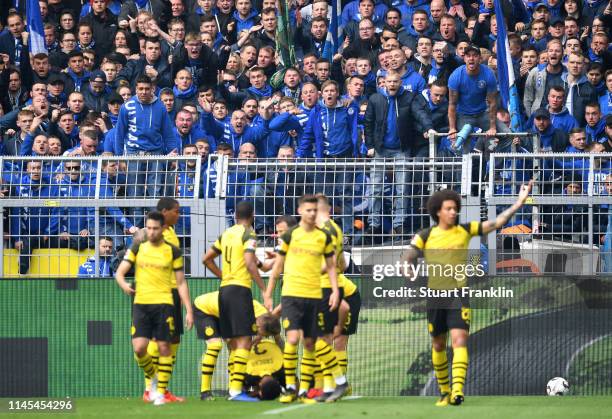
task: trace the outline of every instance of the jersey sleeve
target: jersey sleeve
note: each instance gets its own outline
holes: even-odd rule
[[[456,91],[460,90],[459,89],[459,87],[460,71],[461,67],[452,72],[448,80],[448,85],[449,89]]]
[[[334,255],[334,245],[335,243],[331,235],[331,234],[324,230],[322,230],[324,233],[326,237],[324,252],[323,253],[326,258],[330,257]]]
[[[140,243],[135,243],[128,249],[124,256],[123,260],[128,262],[132,264],[133,265],[136,261],[136,257],[138,253],[140,245]]]
[[[425,241],[423,237],[423,231],[418,231],[413,238],[410,243],[410,247],[422,252],[424,250],[425,246]]]
[[[482,223],[477,221],[472,221],[467,223],[461,224],[461,227],[466,230],[470,237],[477,236],[481,236],[482,234]]]
[[[248,228],[246,228],[242,238],[243,246],[243,250],[245,253],[249,252],[251,253],[255,253],[256,248],[257,244],[257,240],[255,232],[252,229]]]
[[[293,229],[290,229],[281,236],[279,240],[280,244],[280,247],[278,253],[283,256],[287,254],[289,247],[290,242]]]
[[[217,239],[212,246],[213,252],[214,250],[217,254],[221,254],[222,252],[222,244],[221,246],[222,235],[220,235]]]
[[[172,266],[174,271],[178,271],[183,269],[183,262],[182,251],[178,248],[174,246],[170,245],[172,246],[172,255],[173,259]]]

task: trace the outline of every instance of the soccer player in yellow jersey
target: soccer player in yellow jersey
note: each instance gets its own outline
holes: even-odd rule
[[[301,368],[302,374],[313,374],[315,365],[307,361],[314,359],[318,362],[329,365],[336,383],[336,389],[324,400],[332,402],[342,397],[348,389],[348,383],[338,364],[331,347],[322,339],[316,339],[320,336],[319,317],[319,304],[322,297],[321,284],[321,261],[324,256],[332,290],[329,299],[330,310],[336,310],[340,301],[336,272],[334,249],[331,236],[325,231],[316,226],[317,206],[318,201],[315,196],[305,195],[298,200],[298,212],[301,218],[299,224],[285,233],[280,239],[281,243],[264,297],[264,305],[271,311],[273,304],[272,297],[275,285],[280,276],[284,272],[281,294],[281,312],[282,324],[286,331],[286,341],[283,355],[287,393],[280,397],[280,401],[286,403],[299,399],[305,401],[305,391],[297,394],[296,381],[296,372],[298,361],[298,345],[302,335],[304,348]]]
[[[170,342],[175,332],[175,323],[172,291],[172,281],[176,281],[178,292],[186,310],[186,325],[189,330],[193,323],[193,314],[188,290],[183,271],[183,261],[181,251],[164,240],[162,230],[164,223],[164,217],[160,212],[154,211],[147,215],[145,225],[148,240],[133,245],[127,252],[116,273],[116,281],[124,292],[129,295],[135,294],[132,312],[132,326],[131,331],[133,348],[138,365],[143,369],[146,377],[153,378],[150,399],[156,406],[175,401],[167,395],[166,390],[171,377],[173,368]],[[147,350],[150,339],[156,339],[159,349],[159,363],[157,371]],[[133,264],[135,268],[135,292],[126,281],[125,277]]]
[[[327,197],[320,193],[315,195],[317,198],[317,215],[316,222],[318,227],[329,233],[332,239],[336,264],[336,274],[338,285],[340,302],[344,295],[344,282],[345,278],[343,274],[345,267],[343,252],[343,234],[341,229],[331,218],[331,207]],[[333,347],[333,331],[338,322],[339,309],[331,310],[329,302],[332,291],[329,275],[323,268],[321,278],[322,298],[319,305],[319,317],[318,321],[320,330],[320,338],[324,340],[332,349],[339,363],[338,355]],[[320,365],[324,378],[322,392],[315,390],[309,393],[309,398],[313,398],[317,399],[321,397],[325,398],[333,392],[335,387],[335,382],[328,365]],[[300,390],[308,390],[313,381],[313,376],[310,376],[302,371],[300,382]]]
[[[339,322],[334,331],[334,340],[333,342],[339,364],[345,374],[347,373],[348,365],[348,357],[347,350],[349,337],[356,333],[361,306],[361,299],[359,291],[356,285],[349,278],[344,277],[344,297],[339,309]]]
[[[212,377],[216,366],[216,362],[223,343],[220,332],[219,323],[219,291],[199,295],[194,302],[194,308],[195,328],[199,339],[206,340],[206,351],[202,357],[201,376],[201,400],[206,401],[214,400],[211,390]],[[257,331],[256,339],[271,336],[280,342],[280,324],[277,317],[268,312],[260,302],[253,300],[253,308],[256,319]],[[254,353],[260,353],[262,349],[252,346],[246,371],[246,379],[252,386],[253,379],[249,379],[249,375],[253,375],[252,369],[253,365],[261,363],[251,362]],[[280,352],[280,365],[282,368],[282,352]]]
[[[428,201],[427,208],[430,215],[437,224],[432,227],[419,231],[412,240],[406,255],[408,263],[415,265],[419,255],[423,255],[427,266],[433,268],[437,266],[456,266],[467,263],[467,250],[470,239],[477,235],[483,236],[503,227],[528,198],[533,183],[531,180],[528,185],[522,185],[517,201],[510,207],[497,216],[494,221],[489,220],[481,223],[474,221],[464,224],[457,224],[461,201],[460,196],[452,190],[442,190],[433,194]],[[464,299],[452,297],[448,299],[428,299],[428,326],[432,339],[432,360],[441,395],[436,406],[459,405],[464,401],[463,389],[468,365],[467,345],[471,312]],[[428,284],[429,289],[444,290],[461,288],[467,284],[463,276],[447,276],[440,270],[433,269],[434,273],[429,275]],[[452,375],[452,383],[450,383],[446,350],[447,335],[449,331],[453,350]]]
[[[180,206],[177,200],[169,197],[163,197],[158,202],[156,208],[164,217],[163,234],[164,240],[170,244],[180,249],[180,242],[175,232],[174,227],[178,221],[180,214]],[[176,281],[173,280],[172,291],[174,306],[175,332],[171,342],[171,347],[173,366],[176,362],[176,358],[180,342],[180,337],[184,332],[181,301],[177,290]],[[150,340],[147,350],[152,359],[155,366],[157,367],[159,356],[159,350],[156,341]],[[145,377],[145,391],[143,395],[143,400],[149,402],[149,395],[151,380]],[[167,391],[168,397],[174,401],[183,402],[184,398],[176,396],[168,389]],[[144,240],[144,236],[140,237],[136,240]]]
[[[232,352],[233,371],[229,390],[230,400],[237,401],[257,401],[243,391],[243,387],[247,361],[252,339],[257,330],[256,326],[252,300],[251,284],[254,280],[263,292],[265,286],[259,274],[258,267],[259,263],[255,255],[256,243],[256,236],[252,228],[254,213],[252,204],[246,201],[242,201],[237,206],[235,215],[236,219],[236,224],[225,231],[205,254],[202,261],[212,273],[221,279],[219,294],[219,325],[222,338],[229,339]],[[222,270],[216,265],[215,260],[220,254],[222,258]]]

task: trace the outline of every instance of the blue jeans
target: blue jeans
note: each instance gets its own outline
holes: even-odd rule
[[[393,167],[383,166],[385,167],[374,165],[370,171],[370,179],[372,194],[369,199],[369,224],[372,229],[380,229],[382,225],[383,189],[384,184],[385,170]],[[407,201],[405,192],[406,184],[406,167],[403,170],[395,171],[392,184],[393,192],[393,217],[392,224],[393,228],[401,227],[407,215]],[[382,165],[384,158],[392,158],[399,162],[405,162],[407,159],[407,153],[397,150],[389,150],[383,149],[382,152],[376,152],[373,163]]]
[[[158,160],[144,160],[138,161],[132,160],[127,162],[127,177],[126,196],[129,198],[140,198],[159,199],[162,195],[162,191],[166,185],[166,162]],[[131,212],[134,217],[133,225],[143,226],[144,222],[144,208],[133,208]],[[128,152],[128,155],[142,155],[161,154],[161,151],[150,153],[132,153]]]
[[[489,116],[487,111],[486,111],[476,115],[468,115],[457,113],[456,118],[456,127],[457,131],[460,131],[464,125],[469,123],[473,128],[480,128],[483,132],[488,130],[490,127]],[[496,131],[502,133],[512,131],[507,126],[500,121],[496,119]],[[468,138],[463,145],[463,150],[462,154],[467,154],[471,152],[471,142]]]

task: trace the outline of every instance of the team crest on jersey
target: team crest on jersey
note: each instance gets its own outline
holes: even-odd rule
[[[428,323],[428,329],[429,333],[432,333],[434,328],[432,323]]]
[[[214,329],[212,327],[208,326],[205,329],[205,335],[210,337],[211,336],[214,334]]]
[[[254,324],[256,323],[252,324],[252,330],[255,334],[257,332],[258,328],[256,324]]]
[[[135,326],[132,325],[131,327],[130,334],[133,336],[134,335],[136,331]]]
[[[479,80],[478,83],[478,88],[480,89],[484,89],[486,86],[486,82],[483,80]]]
[[[290,322],[288,318],[284,318],[283,321],[282,326],[283,324],[283,328],[287,329],[290,325]]]
[[[355,110],[351,107],[349,108],[348,108],[347,112],[349,116],[352,116],[354,114]]]

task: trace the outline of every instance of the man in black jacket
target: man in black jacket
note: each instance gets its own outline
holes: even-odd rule
[[[165,58],[161,56],[161,45],[159,40],[155,39],[147,38],[145,42],[145,53],[143,57],[137,60],[132,61],[128,61],[127,65],[122,69],[118,76],[119,80],[123,79],[128,81],[134,90],[136,81],[141,75],[145,75],[149,77],[155,82],[156,86],[161,88],[168,87],[172,87],[173,83],[171,77],[171,69],[170,65]]]
[[[373,158],[395,158],[394,165],[401,164],[411,155],[420,155],[422,144],[428,145],[421,138],[425,138],[432,124],[426,101],[422,95],[404,90],[402,86],[402,81],[399,72],[389,71],[385,78],[385,88],[370,96],[364,122],[365,142],[368,150],[367,155]],[[372,194],[369,207],[369,226],[364,236],[366,240],[373,242],[373,235],[381,233],[382,225],[381,215],[382,211],[383,187],[385,172],[394,168],[382,166],[378,162],[373,167],[370,173],[370,180],[372,187]],[[409,181],[406,168],[399,166],[393,175],[394,196],[393,227],[393,234],[397,236],[402,235],[405,219],[408,213],[405,186]]]

